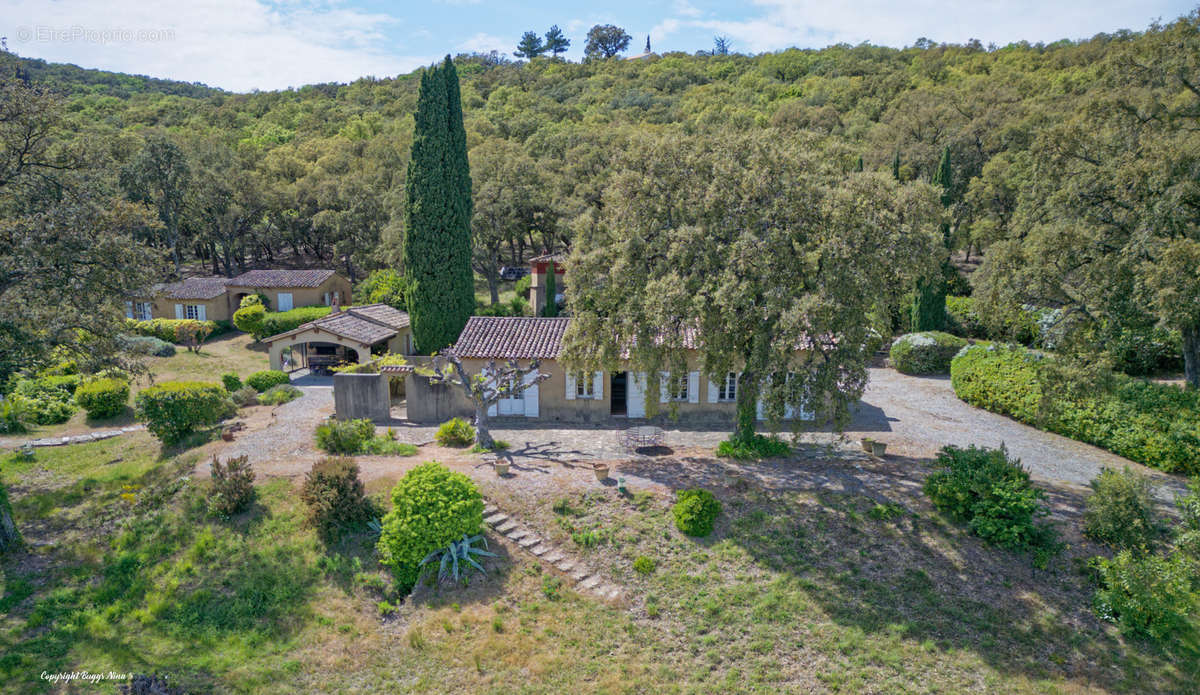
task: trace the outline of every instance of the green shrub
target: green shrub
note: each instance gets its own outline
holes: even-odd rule
[[[166,445],[173,445],[198,427],[216,424],[229,413],[229,405],[224,388],[219,384],[207,382],[166,382],[141,390],[134,400],[139,418],[145,421],[150,432]]]
[[[292,401],[301,396],[303,392],[298,388],[289,384],[279,384],[268,389],[257,397],[257,402],[263,405],[278,405]]]
[[[529,315],[531,312],[530,305],[527,299],[520,295],[516,295],[509,302],[502,302],[492,305],[478,305],[473,315],[483,316],[516,317]]]
[[[212,484],[208,496],[208,508],[211,513],[222,518],[228,518],[249,507],[255,496],[255,489],[253,485],[255,474],[245,455],[228,459],[223,465],[215,454],[211,462],[211,472]]]
[[[467,476],[449,470],[440,464],[432,461],[417,466],[406,474],[392,490],[393,507],[382,520],[382,529],[377,548],[383,564],[391,568],[396,577],[398,587],[405,593],[411,590],[419,574],[421,561],[431,553],[461,538],[478,534],[482,528],[484,503],[476,486]]]
[[[475,439],[475,429],[466,420],[456,417],[442,424],[438,429],[435,435],[435,439],[440,445],[448,447],[462,447],[470,445]]]
[[[260,393],[261,393],[277,385],[286,384],[290,384],[290,377],[285,372],[277,370],[264,370],[253,373],[245,379],[245,384],[253,388]]]
[[[328,457],[317,461],[306,475],[301,491],[301,498],[308,510],[307,521],[327,541],[334,540],[342,530],[362,525],[376,516],[375,509],[365,495],[364,487],[359,475],[359,468],[353,459],[341,457]]]
[[[947,331],[964,338],[983,339],[991,339],[992,337],[987,328],[974,311],[973,305],[974,301],[972,297],[966,296],[946,296]]]
[[[7,434],[27,432],[27,423],[30,422],[28,413],[25,406],[24,399],[17,397],[8,397],[0,401],[0,433]]]
[[[721,442],[716,449],[716,456],[744,460],[754,460],[790,456],[790,448],[788,444],[776,437],[770,437],[757,434],[748,438],[733,438]]]
[[[130,393],[130,386],[128,381],[110,378],[104,378],[85,382],[76,389],[75,400],[77,405],[87,411],[89,417],[98,419],[112,417],[123,411],[129,399]]]
[[[283,312],[268,312],[263,319],[261,331],[264,336],[272,336],[292,330],[303,324],[328,315],[331,310],[329,306],[311,306],[298,308]]]
[[[14,407],[23,414],[26,422],[42,425],[58,424],[66,421],[77,411],[72,399],[81,379],[78,374],[42,376],[34,379],[23,379],[18,381],[8,399],[14,403]]]
[[[264,331],[264,324],[267,314],[266,308],[259,303],[241,307],[233,313],[233,325],[239,330],[253,336],[256,340],[260,340],[267,335]]]
[[[518,279],[514,284],[514,291],[516,296],[525,299],[528,303],[532,282],[532,274],[527,274]]]
[[[1091,482],[1092,493],[1086,498],[1083,519],[1083,530],[1085,535],[1119,549],[1135,550],[1152,545],[1160,531],[1154,516],[1154,504],[1149,480],[1126,467],[1122,472],[1107,468],[1103,469],[1098,477]]]
[[[176,351],[174,344],[152,336],[123,336],[118,340],[123,349],[133,354],[161,357],[175,356]]]
[[[1095,605],[1099,617],[1116,622],[1124,633],[1139,637],[1167,641],[1182,638],[1193,631],[1191,619],[1197,612],[1197,598],[1192,589],[1194,566],[1181,553],[1175,552],[1163,557],[1155,553],[1137,554],[1125,549],[1111,559],[1097,558],[1094,562],[1100,576],[1101,588],[1096,592]]]
[[[957,396],[966,402],[1040,428],[1103,448],[1129,459],[1167,472],[1190,474],[1200,472],[1200,391],[1190,391],[1176,386],[1143,381],[1114,374],[1115,387],[1108,391],[1101,390],[1053,403],[1051,408],[1042,408],[1043,395],[1036,352],[1005,346],[972,346],[961,351],[951,364],[951,382]]]
[[[221,377],[223,385],[228,392],[232,394],[243,387],[243,383],[237,374],[230,372],[222,375]]]
[[[652,574],[656,568],[656,562],[654,559],[647,556],[637,556],[633,563],[633,569],[638,573],[644,575]]]
[[[366,455],[386,455],[409,456],[415,455],[418,450],[416,446],[408,443],[396,441],[386,437],[380,436],[375,436],[363,442],[358,453]]]
[[[188,319],[154,319],[143,321],[127,319],[126,324],[129,331],[137,335],[153,337],[166,342],[180,343],[180,327],[187,329],[192,324],[197,324],[197,341],[202,342],[208,337],[219,334],[222,330],[222,326],[218,322],[210,321],[200,322]]]
[[[1028,472],[1015,460],[1009,458],[1006,450],[971,447],[964,449],[947,445],[940,451],[936,463],[941,469],[927,476],[924,489],[934,506],[954,519],[967,523],[972,532],[990,543],[1013,550],[1034,550],[1037,564],[1044,566],[1048,553],[1057,551],[1053,528],[1036,520],[1049,515],[1043,503],[1044,491],[1032,485]]]
[[[393,269],[380,269],[372,272],[353,287],[353,301],[358,304],[384,303],[401,310],[407,311],[406,299],[408,286],[407,281],[400,273]]]
[[[701,489],[691,489],[678,492],[677,500],[672,510],[676,526],[682,532],[690,536],[701,537],[708,536],[712,532],[715,520],[721,511],[721,504],[709,491]]]
[[[317,427],[315,435],[317,446],[328,453],[348,455],[358,453],[365,442],[374,437],[375,425],[368,419],[342,420],[331,419]]]
[[[230,394],[230,398],[235,405],[239,407],[244,407],[258,405],[258,392],[251,387],[247,386],[243,386]]]
[[[929,332],[905,334],[897,338],[892,344],[889,354],[892,367],[902,373],[912,375],[943,374],[948,373],[952,359],[968,343],[963,339],[947,333],[933,331]]]

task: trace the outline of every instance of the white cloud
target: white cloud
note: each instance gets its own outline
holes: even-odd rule
[[[1172,0],[1127,3],[1116,0],[1099,0],[1086,4],[1068,0],[963,0],[955,3],[942,0],[910,0],[902,4],[887,0],[859,0],[850,4],[813,0],[754,0],[753,4],[761,8],[759,15],[737,20],[708,19],[687,21],[689,25],[729,35],[749,51],[758,52],[795,46],[816,47],[842,42],[856,44],[864,41],[896,47],[910,45],[918,38],[925,37],[942,42],[962,43],[972,38],[1001,45],[1017,40],[1052,41],[1064,38],[1084,38],[1122,28],[1141,29],[1157,16],[1172,17],[1188,10]]]
[[[483,32],[480,32],[457,45],[456,50],[464,52],[475,52],[486,53],[494,50],[504,54],[516,48],[516,41],[510,38],[501,37]]]
[[[386,76],[409,71],[433,60],[427,56],[396,56],[385,51],[384,30],[397,22],[392,16],[347,8],[332,0],[303,0],[272,5],[264,0],[195,0],[185,3],[147,2],[140,0],[111,0],[101,3],[84,0],[6,0],[9,47],[22,55],[92,67],[203,83],[237,91],[281,88],[328,81],[349,81],[365,75]]]

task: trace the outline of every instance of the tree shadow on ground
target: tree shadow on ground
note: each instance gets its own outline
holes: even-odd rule
[[[713,535],[700,544],[709,546],[729,541],[744,549],[754,561],[792,582],[837,625],[881,636],[893,635],[949,653],[964,649],[1002,673],[1018,674],[1033,680],[1052,678],[1113,690],[1185,690],[1196,672],[1196,660],[1174,665],[1154,648],[1120,641],[1091,611],[1092,587],[1073,569],[1070,555],[1054,559],[1048,571],[1033,569],[1030,556],[989,546],[931,510],[920,489],[930,467],[923,461],[891,458],[884,461],[837,463],[806,461],[749,463],[700,458],[672,458],[623,464],[621,469],[674,490],[701,486],[714,492],[726,507]],[[1048,490],[1048,502],[1059,522],[1073,522],[1082,504],[1081,492],[1067,489]],[[868,515],[873,506],[892,503],[910,511],[894,521],[877,521]],[[740,610],[735,596],[713,598],[727,610]]]

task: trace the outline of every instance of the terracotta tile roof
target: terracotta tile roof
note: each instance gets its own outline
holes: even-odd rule
[[[226,287],[230,282],[229,278],[219,277],[192,277],[176,283],[156,285],[152,288],[152,292],[159,293],[168,298],[179,299],[198,299],[209,300],[223,295],[226,291]]]
[[[248,271],[232,279],[229,284],[234,286],[260,288],[318,287],[336,272],[329,269],[302,269],[298,270],[276,269],[261,269]]]
[[[540,255],[529,259],[528,263],[533,264],[541,262],[550,262],[561,263],[565,261],[567,257],[567,254],[563,252],[553,253]]]
[[[285,337],[309,330],[323,331],[342,338],[370,345],[393,337],[410,323],[408,314],[385,304],[371,304],[346,309],[303,324],[290,331],[266,338],[264,342],[270,343]]]
[[[556,359],[561,351],[563,335],[571,319],[565,317],[547,318],[523,317],[471,317],[458,338],[454,350],[461,358],[540,359]]]

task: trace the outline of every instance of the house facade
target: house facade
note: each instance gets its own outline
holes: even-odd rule
[[[221,321],[231,321],[243,298],[253,293],[266,296],[269,311],[285,311],[298,307],[347,303],[351,296],[351,286],[348,280],[329,269],[309,269],[305,270],[252,270],[232,278],[218,277],[192,277],[179,282],[154,285],[143,295],[133,297],[126,301],[126,317],[137,320],[162,319],[187,319]]]
[[[578,375],[564,368],[559,360],[563,336],[571,318],[497,317],[471,317],[453,348],[469,373],[481,373],[491,361],[516,360],[524,366],[534,359],[540,360],[540,372],[550,377],[526,389],[519,397],[502,399],[490,409],[489,415],[578,423],[594,423],[647,417],[648,405],[660,412],[671,411],[681,419],[729,422],[736,414],[737,373],[710,376],[701,372],[698,353],[689,354],[687,371],[679,374],[661,373],[658,388],[651,392],[647,374],[630,370],[600,371]],[[435,386],[417,373],[408,374],[409,418],[418,421],[442,420],[452,415],[473,416],[472,405],[451,386]],[[813,413],[790,407],[784,419],[812,419]],[[436,408],[414,400],[425,398],[436,401]],[[758,419],[765,419],[765,411],[760,403]]]

